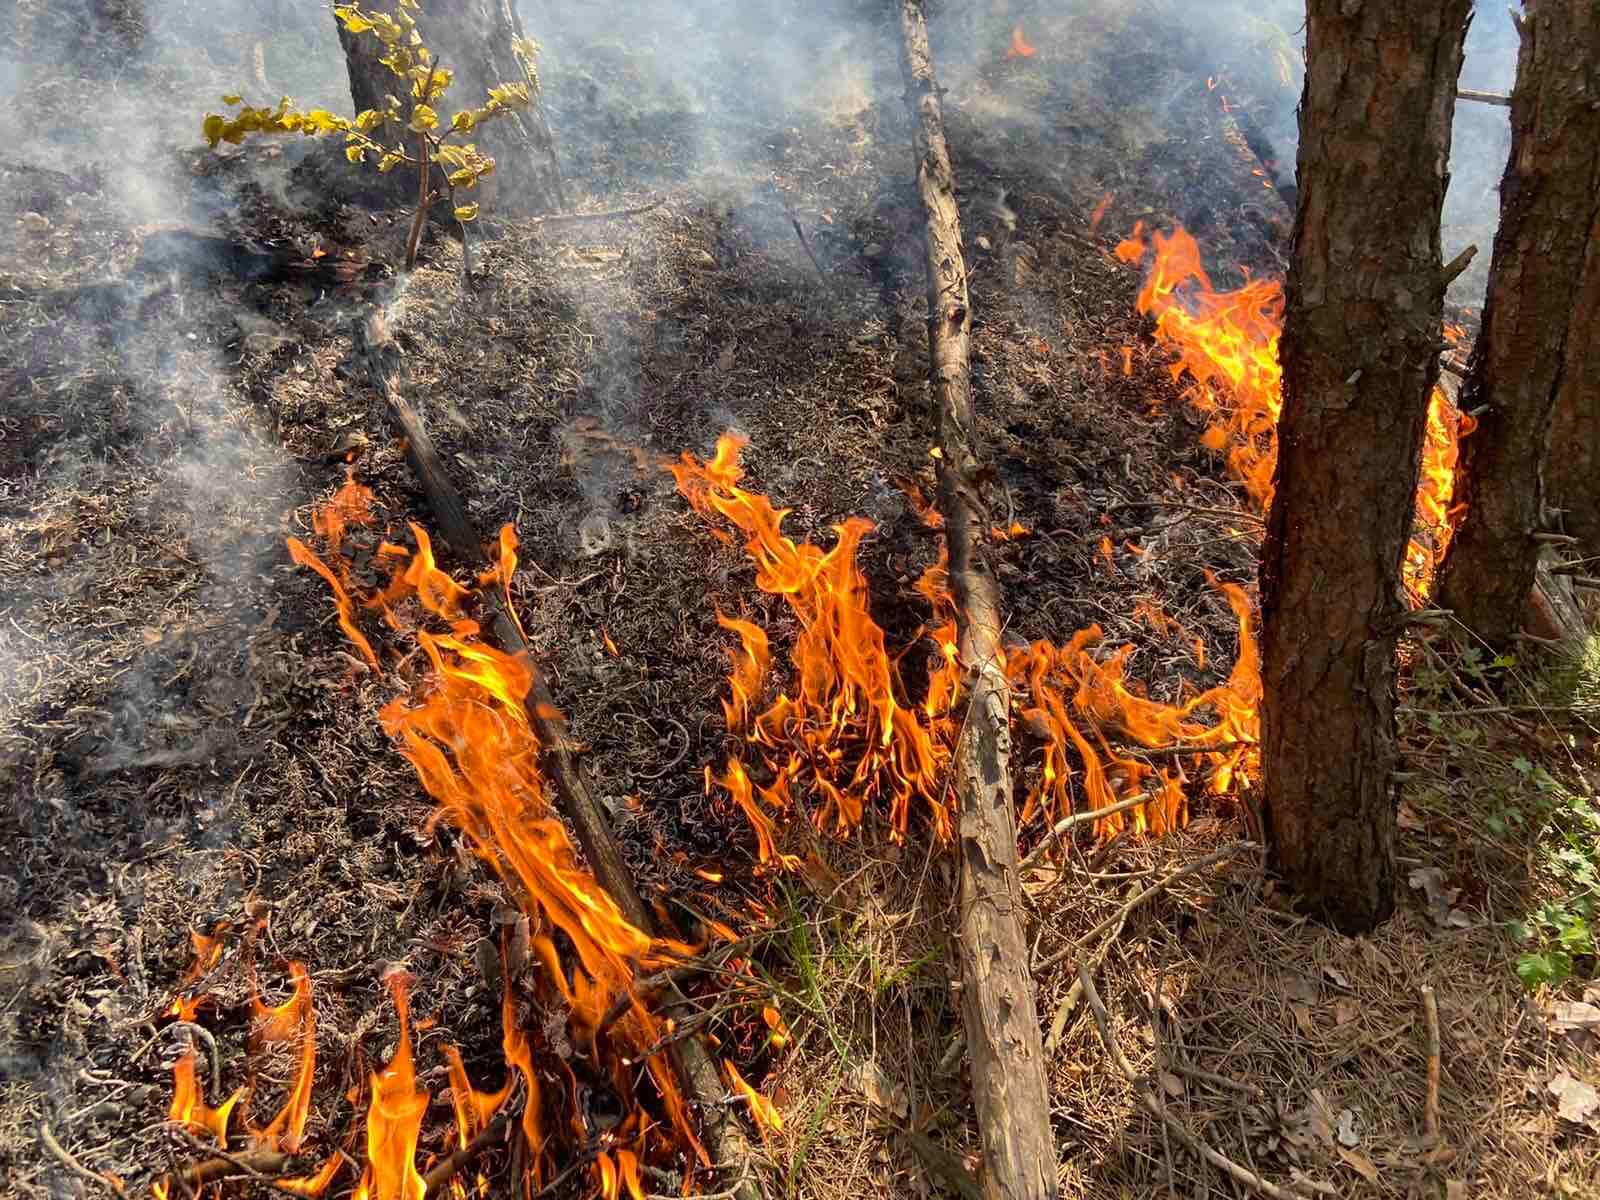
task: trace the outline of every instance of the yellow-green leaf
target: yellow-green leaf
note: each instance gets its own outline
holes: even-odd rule
[[[340,9],[336,7],[335,14],[350,34],[359,34],[373,29],[374,25],[352,8]]]
[[[476,171],[469,167],[464,167],[450,173],[447,178],[452,186],[465,188],[475,186],[478,177]]]
[[[380,173],[386,173],[405,161],[402,154],[387,150],[381,157],[377,168]]]
[[[225,117],[215,114],[207,114],[203,121],[202,135],[211,148],[215,148],[221,139],[226,125]]]
[[[457,206],[454,210],[454,215],[459,221],[466,222],[476,218],[479,211],[479,204],[474,202],[465,205]]]
[[[345,154],[348,160],[352,163],[359,163],[364,162],[365,154],[364,149],[360,144],[346,146]]]
[[[413,132],[425,132],[436,127],[438,123],[437,114],[432,108],[425,104],[417,104],[412,111],[408,126]]]
[[[240,94],[228,93],[221,96],[221,102],[226,105],[233,106],[239,106],[242,102],[242,98]]]
[[[385,121],[384,114],[376,110],[370,109],[364,111],[358,115],[355,121],[355,128],[364,133],[369,132]]]
[[[457,112],[453,117],[451,123],[452,129],[462,132],[470,132],[475,126],[477,119],[476,114],[470,110]]]

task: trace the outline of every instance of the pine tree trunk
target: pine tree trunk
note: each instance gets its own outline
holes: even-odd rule
[[[1281,356],[1285,374],[1276,486],[1262,566],[1264,685],[1262,752],[1271,860],[1310,911],[1348,932],[1370,929],[1392,913],[1395,869],[1390,778],[1395,762],[1395,646],[1403,614],[1399,571],[1411,527],[1429,395],[1437,377],[1445,283],[1440,252],[1440,222],[1454,100],[1471,0],[1310,0],[1308,18],[1308,67],[1300,117],[1298,208]]]
[[[1542,0],[1527,5],[1511,112],[1512,146],[1501,188],[1501,222],[1495,242],[1482,328],[1463,395],[1463,407],[1480,413],[1478,430],[1462,443],[1456,496],[1467,508],[1442,570],[1439,597],[1475,635],[1497,650],[1509,646],[1521,625],[1534,583],[1540,546],[1533,535],[1544,527],[1547,456],[1552,448],[1552,414],[1561,430],[1549,468],[1557,505],[1571,508],[1573,528],[1589,534],[1587,553],[1600,553],[1600,346],[1593,329],[1600,296],[1600,8],[1591,0]]]
[[[1560,143],[1559,159],[1564,177],[1559,186],[1565,207],[1561,242],[1534,246],[1538,255],[1571,257],[1565,265],[1575,273],[1559,329],[1562,370],[1557,381],[1550,444],[1551,451],[1545,475],[1547,503],[1562,511],[1561,528],[1580,540],[1579,553],[1587,557],[1600,556],[1600,323],[1595,319],[1600,310],[1600,9],[1590,0],[1528,0],[1524,36],[1535,41],[1536,69],[1541,70],[1539,121],[1558,112],[1571,130],[1550,133],[1551,143]]]
[[[414,14],[425,43],[434,54],[436,63],[454,72],[453,82],[439,105],[442,125],[448,123],[453,112],[482,105],[490,87],[506,83],[528,83],[534,102],[527,110],[494,120],[475,131],[470,139],[496,161],[496,171],[481,182],[471,198],[481,201],[487,216],[502,216],[559,210],[565,204],[554,142],[544,115],[538,81],[512,52],[513,39],[526,36],[513,0],[424,0],[422,10]],[[345,55],[354,110],[383,109],[385,94],[399,94],[400,82],[377,60],[383,55],[382,43],[368,34],[352,35],[340,23],[337,30]],[[392,184],[396,204],[409,205],[415,201],[416,179],[414,172],[396,171],[382,178]]]

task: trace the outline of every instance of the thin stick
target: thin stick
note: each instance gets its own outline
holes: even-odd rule
[[[1103,808],[1076,813],[1062,819],[1046,833],[1037,846],[1024,857],[1018,865],[1019,872],[1029,869],[1065,834],[1080,825],[1150,803],[1155,797],[1149,792]]]
[[[1136,908],[1155,895],[1168,889],[1177,882],[1245,851],[1257,849],[1256,843],[1239,840],[1172,873],[1133,896],[1115,913],[1082,937],[1036,964],[1034,968],[1035,975],[1076,952],[1080,952],[1107,930],[1121,926]]]
[[[1256,1099],[1262,1098],[1262,1091],[1254,1085],[1200,1069],[1182,1063],[1171,1062],[1167,1069],[1174,1073],[1211,1085],[1220,1089],[1236,1091]]]
[[[1080,966],[1079,978],[1099,1032],[1101,1040],[1118,1071],[1134,1086],[1142,1107],[1165,1126],[1188,1149],[1238,1182],[1274,1200],[1292,1200],[1297,1194],[1264,1179],[1203,1142],[1182,1123],[1168,1113],[1141,1081],[1111,1036],[1108,1013],[1086,969]]]
[[[739,1196],[750,1172],[750,1160],[747,1156],[742,1162],[742,1168],[740,1176],[729,1188],[719,1192],[701,1194],[697,1200],[731,1200],[735,1197]],[[647,1193],[644,1200],[682,1200],[677,1196],[670,1196],[651,1193]]]
[[[831,288],[832,284],[807,239],[797,218],[791,215],[791,223],[802,246],[824,284]]]
[[[210,1064],[211,1094],[214,1099],[220,1092],[220,1064],[218,1048],[214,1036],[203,1027],[191,1022],[179,1020],[170,1023],[162,1027],[131,1056],[131,1061],[136,1061],[165,1035],[175,1030],[186,1032],[199,1039],[206,1044]]]
[[[124,1188],[110,1178],[85,1166],[57,1141],[47,1123],[41,1123],[39,1127],[39,1138],[51,1154],[65,1167],[80,1177],[106,1188],[116,1195],[124,1195]]]
[[[272,1150],[257,1150],[235,1153],[213,1146],[204,1146],[185,1130],[179,1128],[192,1149],[206,1152],[212,1156],[167,1177],[168,1192],[181,1189],[190,1194],[208,1184],[237,1174],[285,1195],[298,1196],[297,1192],[280,1185],[274,1177],[282,1174],[292,1162],[291,1156]]]
[[[573,223],[606,220],[640,215],[661,206],[665,202],[663,197],[639,206],[585,213],[556,213],[529,219],[524,224],[545,225],[560,223]]]
[[[466,1147],[459,1148],[449,1156],[432,1167],[424,1177],[425,1189],[425,1200],[432,1200],[442,1192],[450,1180],[475,1162],[504,1131],[515,1115],[509,1108],[504,1108],[472,1140]]]
[[[1508,108],[1511,104],[1511,95],[1467,89],[1458,89],[1456,97],[1460,100],[1464,100]]]
[[[1425,1137],[1432,1142],[1439,1137],[1439,1101],[1441,1062],[1441,1045],[1438,1013],[1435,992],[1432,985],[1423,985],[1420,990],[1426,1026],[1427,1044],[1427,1084],[1423,1116]]]

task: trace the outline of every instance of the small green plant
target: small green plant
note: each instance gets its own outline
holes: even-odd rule
[[[1541,769],[1519,759],[1513,764],[1540,793],[1556,800],[1548,815],[1549,832],[1541,849],[1541,866],[1556,885],[1559,898],[1546,903],[1513,924],[1512,933],[1529,948],[1518,957],[1517,974],[1530,989],[1543,984],[1560,985],[1585,963],[1592,969],[1598,952],[1595,923],[1600,903],[1600,816],[1591,799],[1565,792]]]
[[[403,97],[386,94],[384,107],[347,117],[322,109],[300,110],[288,96],[274,108],[249,107],[238,94],[223,95],[222,104],[238,110],[230,116],[207,113],[201,131],[212,149],[222,142],[238,144],[252,134],[345,135],[346,156],[352,163],[369,163],[381,174],[405,166],[417,171],[418,198],[406,246],[405,270],[413,270],[423,225],[431,207],[448,196],[457,220],[467,222],[478,216],[478,202],[457,203],[456,192],[474,187],[495,169],[495,161],[470,142],[449,140],[471,134],[479,126],[531,105],[532,89],[529,82],[506,82],[489,88],[485,104],[457,111],[442,127],[437,106],[454,79],[426,45],[411,11],[420,11],[418,0],[399,0],[394,12],[363,9],[359,3],[336,5],[333,13],[351,35],[372,37],[383,45],[381,63],[400,82]],[[518,38],[511,47],[530,81],[537,79],[532,67],[539,47],[529,39]],[[442,191],[433,180],[436,166],[443,181]]]

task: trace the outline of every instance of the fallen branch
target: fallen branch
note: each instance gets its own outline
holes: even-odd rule
[[[1087,1000],[1102,1042],[1117,1069],[1135,1089],[1141,1106],[1166,1128],[1189,1150],[1236,1181],[1274,1200],[1292,1200],[1298,1194],[1263,1179],[1252,1171],[1228,1158],[1201,1140],[1180,1121],[1169,1113],[1153,1094],[1148,1080],[1142,1080],[1125,1057],[1111,1035],[1108,1012],[1086,969],[1079,967],[1079,981]]]
[[[1423,985],[1420,990],[1427,1036],[1427,1080],[1423,1116],[1425,1137],[1431,1142],[1439,1137],[1439,1101],[1441,1066],[1441,1046],[1438,1011],[1434,988],[1430,985]]]
[[[950,780],[959,809],[959,952],[962,974],[962,1006],[985,1166],[984,1193],[993,1200],[1039,1200],[1057,1195],[1057,1162],[1037,1011],[1022,923],[1011,784],[1010,685],[1004,669],[998,583],[979,553],[988,527],[977,496],[980,468],[969,359],[970,303],[955,184],[921,0],[901,0],[902,68],[914,127],[918,185],[925,216],[930,382],[938,413],[938,506],[944,520],[967,708],[952,756]]]
[[[1504,107],[1511,107],[1511,95],[1468,89],[1457,89],[1457,99]]]
[[[831,287],[831,282],[808,241],[797,218],[791,215],[791,223],[803,248],[824,285]]]
[[[195,1195],[203,1186],[231,1177],[247,1178],[284,1195],[299,1196],[298,1192],[280,1185],[277,1178],[290,1171],[293,1157],[279,1151],[266,1149],[249,1150],[235,1153],[213,1146],[204,1146],[184,1129],[179,1129],[193,1150],[209,1153],[209,1157],[169,1176],[165,1180],[169,1194]]]
[[[565,722],[541,671],[535,670],[526,704],[529,720],[542,745],[541,768],[553,784],[560,810],[573,828],[591,871],[631,925],[651,936],[659,934],[654,917],[641,898],[605,814],[580,773]],[[446,543],[457,559],[479,572],[487,561],[484,539],[478,533],[419,416],[400,390],[400,356],[381,309],[375,308],[355,328],[355,342],[371,380],[384,397],[405,438],[407,458],[422,485]],[[716,1111],[724,1090],[718,1070],[700,1040],[683,1040],[669,1047],[676,1071],[706,1119]],[[482,597],[491,617],[487,625],[502,650],[534,661],[532,650],[499,588],[485,590]],[[705,1130],[718,1162],[747,1160],[752,1148],[738,1121],[725,1114]],[[741,1194],[741,1200],[761,1200],[761,1190],[752,1181]]]

